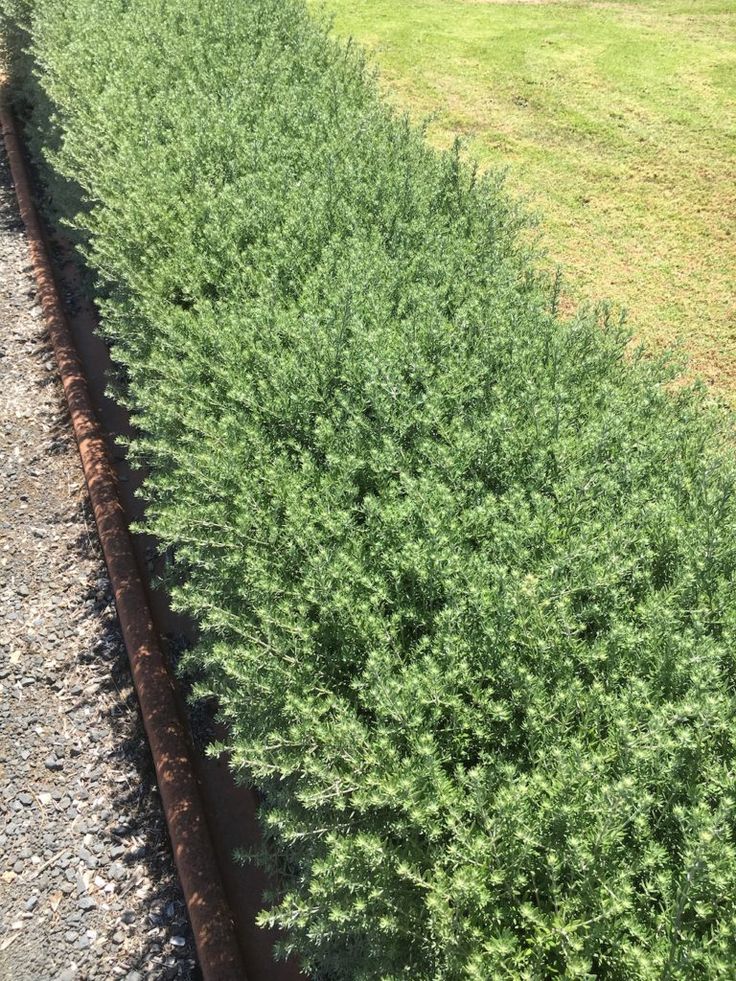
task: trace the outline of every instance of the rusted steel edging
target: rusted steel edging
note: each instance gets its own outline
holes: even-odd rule
[[[4,103],[0,105],[0,121],[19,207],[28,237],[32,266],[44,318],[52,343],[82,461],[84,473],[115,600],[121,629],[156,771],[157,780],[175,861],[194,935],[199,961],[205,981],[244,981],[246,975],[208,830],[185,729],[177,708],[173,681],[159,646],[142,581],[134,555],[116,481],[76,348],[61,304],[47,251],[42,228],[32,197],[26,167],[12,113]]]

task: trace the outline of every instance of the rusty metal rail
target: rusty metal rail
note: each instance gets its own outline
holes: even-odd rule
[[[160,649],[146,595],[134,554],[114,475],[99,422],[94,411],[83,369],[62,307],[48,255],[42,228],[32,197],[26,166],[12,113],[4,103],[0,105],[0,121],[21,215],[28,235],[31,260],[42,309],[59,370],[78,446],[135,686],[152,755],[175,860],[193,931],[201,970],[206,981],[244,981],[246,974],[208,829],[184,724],[177,709],[174,683]]]

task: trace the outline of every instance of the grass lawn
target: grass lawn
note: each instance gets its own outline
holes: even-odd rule
[[[552,262],[562,264],[573,300],[606,298],[626,306],[634,334],[652,346],[681,341],[695,370],[736,406],[736,0],[632,0],[628,2],[449,0],[313,0],[335,16],[335,31],[354,37],[372,51],[390,98],[418,118],[432,114],[431,140],[447,146],[458,133],[468,140],[468,152],[484,166],[510,166],[509,182],[542,218],[542,240]]]

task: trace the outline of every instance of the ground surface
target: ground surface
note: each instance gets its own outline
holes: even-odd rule
[[[86,979],[196,978],[192,942],[170,856],[164,824],[104,568],[89,514],[80,465],[34,293],[26,247],[2,154],[0,168],[0,980],[31,981]]]
[[[639,0],[599,2],[583,0],[311,0],[335,15],[336,33],[362,41],[374,55],[391,98],[418,118],[436,114],[429,138],[445,146],[458,134],[469,140],[468,152],[486,166],[511,166],[510,183],[541,216],[543,241],[553,261],[562,263],[574,298],[607,298],[626,305],[635,334],[653,345],[682,341],[695,369],[736,405],[736,2],[729,0]]]

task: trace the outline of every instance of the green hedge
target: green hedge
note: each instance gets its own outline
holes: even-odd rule
[[[263,792],[262,816],[283,883],[262,921],[279,925],[314,977],[335,979],[730,978],[736,975],[735,635],[736,505],[731,422],[696,391],[673,385],[666,365],[625,355],[626,337],[603,316],[558,317],[554,289],[537,275],[522,247],[517,214],[494,179],[477,178],[453,153],[439,154],[383,106],[356,50],[333,42],[298,0],[36,0],[30,27],[41,87],[53,108],[51,163],[85,195],[77,224],[97,277],[105,330],[128,382],[127,397],[140,433],[132,452],[148,468],[148,525],[172,556],[176,601],[202,624],[203,641],[190,658],[227,719],[234,768]]]

